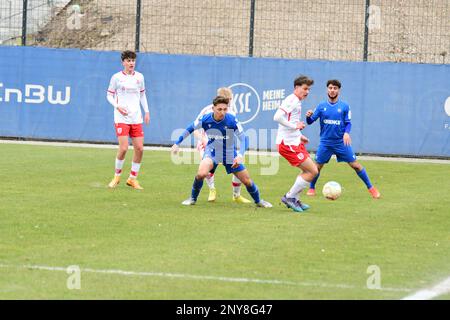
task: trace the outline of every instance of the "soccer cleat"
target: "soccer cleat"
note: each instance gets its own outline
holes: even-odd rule
[[[238,196],[233,196],[233,201],[237,203],[244,204],[251,203],[251,201],[247,199],[240,195]]]
[[[260,202],[256,203],[256,206],[259,207],[265,208],[269,208],[273,207],[272,204],[262,199],[260,199]]]
[[[136,180],[138,179],[128,178],[126,183],[127,185],[132,187],[137,190],[143,190],[144,188],[140,186],[139,182]]]
[[[196,202],[197,201],[192,198],[189,198],[185,200],[182,203],[182,205],[190,206],[191,205],[195,205]]]
[[[289,208],[296,212],[302,212],[304,211],[301,206],[297,203],[298,200],[294,198],[287,198],[285,194],[281,199],[282,204],[283,203]]]
[[[315,196],[316,194],[315,189],[311,188],[307,191],[306,195],[309,196]]]
[[[208,200],[210,202],[212,202],[216,200],[216,195],[217,193],[215,188],[211,188],[209,193]]]
[[[374,199],[379,199],[381,196],[380,192],[373,186],[369,189],[368,190],[370,194],[371,194]]]
[[[114,177],[110,183],[108,185],[109,188],[115,188],[120,182],[120,176],[114,176]]]
[[[309,209],[310,207],[309,205],[304,203],[299,200],[296,200],[297,205],[301,207],[303,211],[305,211]]]

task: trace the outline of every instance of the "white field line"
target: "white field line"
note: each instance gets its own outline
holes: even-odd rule
[[[198,275],[176,273],[156,272],[145,272],[127,271],[114,269],[110,270],[86,268],[80,268],[80,272],[103,274],[109,274],[125,276],[151,277],[172,278],[176,278],[188,280],[196,280],[225,282],[248,283],[293,286],[316,287],[339,289],[362,289],[371,290],[365,287],[360,287],[344,284],[331,284],[311,282],[299,282],[282,280],[245,278],[238,278],[218,276]],[[34,265],[17,265],[19,266],[0,264],[0,268],[25,269],[33,270],[54,271],[67,272],[68,268],[64,267],[58,267]],[[411,292],[411,289],[401,288],[385,288],[384,287],[374,290],[381,291],[404,292]]]
[[[0,140],[0,144],[13,144],[32,145],[45,146],[68,147],[96,148],[111,149],[115,149],[119,146],[116,144],[74,143],[62,142],[34,141],[6,140]],[[364,160],[400,162],[419,163],[427,163],[450,164],[450,160],[438,159],[409,158],[374,156],[358,156],[358,159]],[[264,151],[249,151],[245,154],[263,156],[270,156],[279,157],[278,152]],[[156,151],[170,151],[171,147],[162,147],[146,146],[143,150]],[[180,151],[187,152],[195,152],[197,148],[180,148]],[[134,148],[130,144],[130,149]]]
[[[423,289],[411,295],[406,296],[401,300],[428,300],[450,292],[450,277],[448,277],[448,278],[436,285],[430,289]]]

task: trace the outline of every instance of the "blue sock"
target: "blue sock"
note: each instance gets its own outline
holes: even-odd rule
[[[203,185],[203,179],[201,180],[197,180],[195,177],[194,180],[192,188],[191,198],[197,201],[197,199]]]
[[[317,176],[311,181],[310,186],[311,189],[315,189],[315,187],[316,183],[319,178],[320,174],[320,171]]]
[[[360,172],[357,172],[357,174],[361,180],[365,183],[368,189],[369,189],[373,186],[372,185],[368,176],[364,167]]]
[[[259,191],[255,183],[253,181],[252,184],[250,187],[246,186],[248,192],[254,200],[256,204],[260,202],[260,198]]]

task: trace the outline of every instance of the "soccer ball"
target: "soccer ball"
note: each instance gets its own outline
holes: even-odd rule
[[[334,181],[328,181],[324,186],[322,192],[325,198],[329,199],[330,200],[335,200],[339,198],[341,194],[342,190],[340,184]]]

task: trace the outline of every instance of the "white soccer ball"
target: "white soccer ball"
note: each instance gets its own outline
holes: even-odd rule
[[[324,186],[322,192],[325,198],[332,200],[335,200],[339,198],[342,192],[342,188],[341,188],[340,184],[334,181],[328,181]]]

